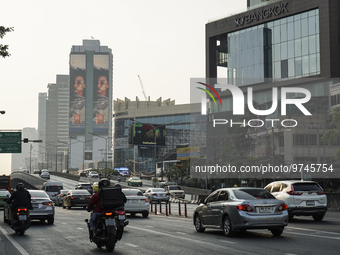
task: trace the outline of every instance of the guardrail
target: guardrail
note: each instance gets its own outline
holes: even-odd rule
[[[167,216],[171,215],[171,202],[169,201],[167,201],[163,203],[160,201],[150,202],[150,212],[154,212],[155,216],[156,215],[162,214],[162,205],[166,206],[165,207],[165,215]],[[182,216],[182,212],[181,205],[184,205],[184,216],[187,217],[187,201],[183,200],[180,199],[178,202],[178,216]],[[159,209],[157,209],[157,204],[159,207]]]

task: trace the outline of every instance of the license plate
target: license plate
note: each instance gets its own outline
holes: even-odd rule
[[[272,211],[272,207],[261,207],[260,209],[260,213],[271,213]]]
[[[39,207],[38,204],[33,204],[33,206],[32,204],[33,208],[38,208]]]
[[[85,200],[85,198],[80,198],[80,200]]]
[[[311,201],[313,200],[309,201],[306,201],[306,205],[308,206],[311,205],[309,206],[315,205],[315,201]]]
[[[118,215],[118,219],[121,220],[125,220],[125,215]]]
[[[138,203],[138,200],[131,200],[131,203]]]
[[[27,220],[27,216],[25,215],[19,215],[19,220]]]
[[[115,226],[115,219],[113,218],[107,218],[109,219],[105,219],[105,222],[106,226]]]

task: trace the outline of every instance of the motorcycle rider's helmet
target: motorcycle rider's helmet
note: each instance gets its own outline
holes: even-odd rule
[[[108,179],[104,178],[100,180],[98,184],[99,190],[101,188],[110,187],[110,181]]]
[[[16,186],[16,190],[24,190],[25,188],[24,184],[22,183],[18,183]]]
[[[121,191],[121,185],[117,183],[114,185],[114,188],[119,188]]]

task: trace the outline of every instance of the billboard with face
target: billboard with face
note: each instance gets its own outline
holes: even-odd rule
[[[109,55],[94,55],[94,73],[93,78],[94,76],[93,87],[93,132],[98,133],[107,134],[109,126],[109,112],[111,93],[110,88],[111,88],[110,84],[109,75]]]
[[[137,123],[133,123],[132,125],[132,129],[130,142],[135,145],[154,145],[161,146],[165,146],[165,126],[159,126],[151,124]]]
[[[70,57],[70,100],[69,115],[69,119],[70,133],[76,134],[84,131],[85,125],[85,105],[86,95],[85,91],[86,83],[86,56],[82,54],[71,54]]]

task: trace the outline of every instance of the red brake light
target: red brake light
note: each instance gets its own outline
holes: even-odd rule
[[[116,214],[123,215],[125,215],[125,211],[123,210],[116,210]]]
[[[27,210],[27,208],[18,208],[18,212],[26,212]]]
[[[65,195],[61,194],[60,196],[63,197]]]
[[[104,214],[107,216],[112,216],[112,212],[108,212]]]
[[[50,202],[44,202],[41,204],[45,205],[52,206],[52,203]]]
[[[282,211],[287,210],[288,206],[286,204],[282,204],[278,207],[278,211]]]
[[[72,196],[69,198],[74,199],[74,197]]]
[[[145,202],[149,202],[149,199],[147,198],[146,197]]]
[[[301,195],[304,193],[302,191],[298,192],[300,191],[294,191],[293,186],[292,184],[291,186],[291,190],[286,192],[288,193],[286,194],[293,195]]]
[[[158,196],[158,194],[154,193],[153,192],[152,196]]]
[[[248,205],[238,205],[235,207],[239,210],[246,211],[250,212],[253,211],[251,207]]]
[[[316,192],[318,195],[324,195],[325,193],[325,191],[324,190]]]
[[[166,196],[170,196],[170,194],[168,193],[166,193]]]

